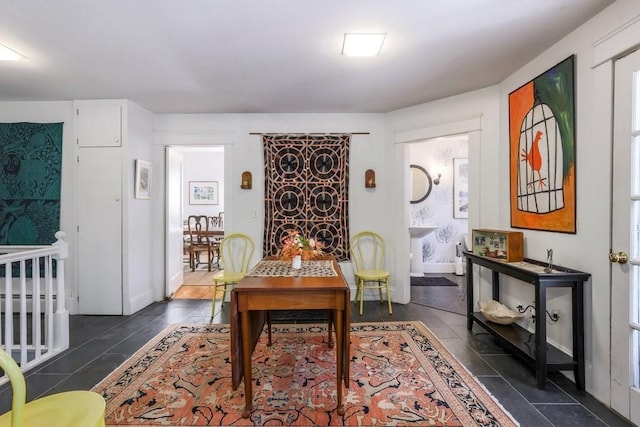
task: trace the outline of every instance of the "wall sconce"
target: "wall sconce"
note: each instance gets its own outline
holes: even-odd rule
[[[440,179],[442,174],[440,173],[438,173],[436,178],[433,179],[433,184],[435,185],[439,185],[440,183]]]
[[[374,188],[376,187],[375,176],[375,171],[371,169],[368,169],[365,173],[365,188]]]
[[[241,189],[251,189],[252,187],[252,176],[251,172],[247,171],[242,172]]]

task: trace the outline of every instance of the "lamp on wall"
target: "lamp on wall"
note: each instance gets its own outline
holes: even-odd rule
[[[365,173],[365,188],[374,188],[376,187],[375,176],[375,171],[371,169],[368,169]]]
[[[251,189],[252,187],[252,176],[251,172],[245,170],[242,174],[241,183],[241,188],[244,189]]]

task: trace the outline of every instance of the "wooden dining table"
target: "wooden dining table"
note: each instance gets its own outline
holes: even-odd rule
[[[242,416],[248,419],[252,406],[252,354],[266,323],[269,310],[328,310],[332,315],[335,332],[337,411],[340,415],[344,415],[343,392],[342,384],[349,388],[350,332],[350,291],[339,266],[334,257],[324,257],[311,261],[303,261],[301,270],[291,269],[291,262],[280,261],[273,257],[267,257],[260,261],[252,271],[233,288],[231,295],[231,354],[233,391],[239,386],[240,381],[244,376],[245,406]],[[271,342],[271,332],[269,324],[269,346]]]

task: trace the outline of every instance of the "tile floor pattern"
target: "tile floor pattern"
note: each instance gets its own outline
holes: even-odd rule
[[[498,346],[490,336],[480,330],[467,331],[465,318],[459,315],[411,303],[406,305],[394,304],[393,315],[387,315],[386,306],[377,302],[366,302],[364,315],[360,316],[353,310],[353,322],[419,320],[426,324],[452,353],[466,366],[523,426],[625,426],[629,424],[584,392],[578,392],[570,381],[560,374],[551,374],[544,391],[536,389],[534,375],[526,366]],[[196,323],[209,322],[211,302],[206,300],[173,300],[155,303],[131,316],[93,316],[75,315],[70,317],[70,349],[45,364],[27,372],[27,400],[57,392],[79,389],[90,389],[129,357],[151,338],[171,323]],[[0,387],[0,414],[11,408],[11,393],[7,384]],[[217,323],[228,323],[228,305],[213,320]]]

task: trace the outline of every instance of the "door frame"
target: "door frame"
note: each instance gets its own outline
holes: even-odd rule
[[[397,170],[404,171],[401,175],[402,182],[397,188],[404,188],[404,192],[398,192],[403,200],[396,200],[398,206],[403,206],[402,220],[396,222],[395,235],[398,236],[395,242],[396,247],[404,249],[397,252],[403,255],[395,257],[397,277],[393,300],[404,305],[410,301],[410,270],[409,266],[410,252],[410,238],[409,234],[410,220],[410,191],[409,144],[435,138],[468,133],[469,177],[479,176],[474,171],[480,159],[480,149],[482,126],[481,120],[482,116],[478,115],[460,121],[445,123],[428,127],[399,132],[395,134],[395,154]],[[480,204],[478,199],[480,194],[480,185],[479,180],[469,180],[469,205],[468,234],[472,228],[478,228],[480,219]]]
[[[165,295],[170,296],[182,285],[183,279],[183,275],[182,262],[179,263],[179,271],[172,271],[172,267],[176,262],[171,260],[175,255],[176,248],[172,248],[171,240],[176,238],[176,229],[179,229],[180,239],[183,240],[182,229],[183,207],[184,194],[183,196],[183,158],[180,152],[171,146],[165,146],[165,216],[166,220],[165,239]],[[173,205],[176,198],[180,200],[179,213],[179,224],[175,224],[171,222]],[[175,195],[171,194],[172,188],[172,180],[178,173],[180,183]],[[179,171],[173,171],[174,165],[171,158],[174,156],[179,157]],[[183,245],[181,241],[180,246]]]
[[[631,366],[638,363],[638,355],[632,348],[637,346],[637,341],[633,344],[632,330],[629,326],[631,310],[638,311],[636,296],[631,294],[631,284],[634,279],[634,273],[640,269],[637,244],[632,237],[634,223],[630,222],[630,216],[634,216],[632,196],[638,194],[638,188],[633,188],[632,179],[637,179],[639,166],[633,164],[638,155],[638,145],[634,146],[631,141],[639,136],[634,134],[640,126],[636,123],[634,131],[631,123],[640,112],[633,110],[634,81],[633,76],[640,72],[640,49],[615,59],[613,67],[613,120],[612,145],[611,238],[610,253],[626,252],[630,260],[626,263],[610,262],[611,323],[610,332],[611,375],[610,379],[611,395],[611,407],[634,423],[640,423],[640,388],[634,383],[638,366]],[[640,88],[635,87],[636,94]]]
[[[228,179],[229,175],[228,166],[230,163],[228,157],[231,145],[227,142],[212,142],[205,144],[202,143],[198,144],[188,143],[191,141],[180,141],[184,143],[171,144],[165,143],[163,150],[165,158],[164,164],[165,180],[164,214],[165,218],[164,225],[165,246],[164,251],[165,272],[164,295],[166,297],[170,295],[172,285],[169,270],[169,258],[171,255],[169,241],[171,234],[168,211],[169,213],[168,181],[171,173],[167,159],[167,149],[172,149],[182,154],[180,149],[196,149],[201,148],[204,150],[214,147],[223,147],[224,151],[224,166],[225,170],[224,175],[225,178],[223,183],[224,189],[225,229],[229,223],[228,219],[232,218],[232,207],[229,202],[231,198],[226,196],[231,190],[230,184]],[[184,164],[184,157],[183,159],[181,177],[181,188],[184,188],[184,169],[189,166]],[[181,205],[181,216],[183,216],[184,197],[189,197],[183,193]]]

